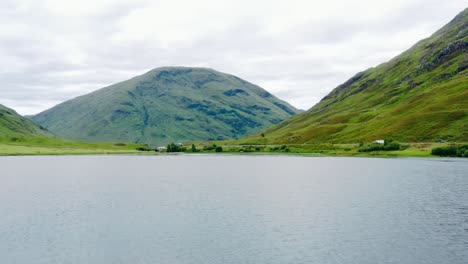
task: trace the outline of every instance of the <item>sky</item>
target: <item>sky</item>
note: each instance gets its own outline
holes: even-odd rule
[[[205,67],[234,75],[258,85],[300,109],[309,109],[334,88],[358,72],[387,61],[433,33],[448,22],[466,7],[466,0],[319,0],[290,0],[284,1],[264,0],[239,0],[233,1],[211,0],[184,1],[174,0],[81,0],[77,1],[59,0],[0,0],[0,102],[24,115],[35,114],[67,100],[163,66],[182,66]]]

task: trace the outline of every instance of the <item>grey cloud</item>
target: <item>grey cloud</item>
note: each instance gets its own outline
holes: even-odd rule
[[[18,1],[5,0],[0,8],[0,54],[9,65],[0,66],[0,102],[17,109],[21,114],[34,114],[53,105],[116,82],[124,80],[159,66],[182,65],[208,67],[236,75],[249,81],[260,85],[301,108],[309,108],[335,87],[356,73],[385,61],[412,45],[414,40],[400,43],[396,46],[384,45],[396,35],[427,26],[431,30],[423,34],[430,34],[448,21],[465,7],[463,1],[457,0],[448,4],[433,0],[413,0],[392,9],[383,16],[360,19],[367,14],[351,13],[345,17],[331,15],[326,19],[319,21],[309,21],[290,27],[287,31],[279,33],[266,32],[264,26],[257,17],[241,18],[220,32],[202,32],[189,41],[172,46],[165,46],[151,39],[117,41],[114,37],[121,32],[120,24],[124,18],[134,10],[145,7],[146,1],[122,1],[95,14],[82,17],[68,17],[52,15],[38,2],[31,10],[18,9]],[[321,10],[311,10],[311,17]],[[361,47],[362,43],[368,44],[365,49]]]

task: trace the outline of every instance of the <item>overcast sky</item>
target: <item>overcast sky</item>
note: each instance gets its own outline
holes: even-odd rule
[[[162,66],[194,66],[207,67],[238,76],[262,87],[299,108],[308,109],[334,88],[358,72],[386,61],[410,47],[419,40],[428,36],[448,22],[466,7],[466,0],[319,0],[290,0],[278,1],[238,0],[234,1],[212,0],[182,1],[172,0],[156,1],[152,0],[0,0],[0,103],[15,109],[21,114],[35,114],[61,102]]]

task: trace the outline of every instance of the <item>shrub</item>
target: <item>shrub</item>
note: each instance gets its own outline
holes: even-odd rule
[[[384,144],[383,149],[387,151],[396,150],[400,150],[401,146],[400,144],[395,142],[392,142],[388,144]]]
[[[212,146],[204,146],[203,149],[205,151],[210,151],[214,149],[214,147]]]
[[[141,151],[151,151],[154,149],[150,149],[152,148],[145,146],[147,147],[140,147],[136,148],[136,150]]]
[[[369,144],[364,144],[357,150],[360,152],[366,152],[379,151],[384,150],[384,146],[380,144],[376,143],[373,143]]]
[[[191,152],[198,152],[198,151],[193,143],[191,146]]]
[[[10,141],[15,142],[19,142],[23,141],[23,138],[21,137],[12,137],[11,136]]]
[[[383,151],[388,151],[401,150],[406,148],[406,147],[392,140],[385,140],[385,144],[374,143],[360,144],[360,146],[358,150],[360,152],[364,152]]]
[[[184,147],[179,146],[175,145],[177,144],[171,143],[167,145],[167,149],[166,152],[182,152],[186,150]]]
[[[283,146],[279,146],[271,147],[268,149],[271,151],[275,151],[288,152],[291,150],[285,145],[281,145]]]
[[[468,149],[468,145],[464,145],[457,147],[457,157],[468,157],[466,154],[467,154]]]
[[[468,157],[468,145],[460,145],[458,146],[454,145],[450,145],[452,146],[443,147],[439,147],[432,149],[431,154],[433,155],[451,157]]]
[[[214,144],[210,146],[204,146],[203,150],[206,151],[211,151],[216,149],[217,145],[215,144]]]
[[[439,147],[432,149],[431,153],[432,155],[445,156],[456,156],[457,152],[457,148],[454,146],[451,146],[447,147]]]
[[[222,152],[223,150],[221,146],[216,146],[215,151],[216,152]]]
[[[254,148],[253,150],[252,146],[244,146],[241,150],[241,152],[254,152]]]

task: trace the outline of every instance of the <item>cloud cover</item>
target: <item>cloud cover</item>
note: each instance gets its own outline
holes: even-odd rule
[[[0,56],[3,62],[0,66],[0,103],[12,108],[23,114],[35,114],[64,101],[162,66],[192,66],[207,67],[238,76],[259,85],[299,108],[308,109],[339,84],[358,72],[386,61],[410,47],[420,39],[427,37],[448,22],[466,7],[466,2],[462,0],[441,1],[437,0],[358,0],[354,1],[336,0],[319,1],[311,0],[265,1],[261,0],[244,0],[230,1],[208,0],[189,1],[171,0],[156,1],[146,0],[83,0],[77,1],[55,0],[2,0],[0,7]]]

